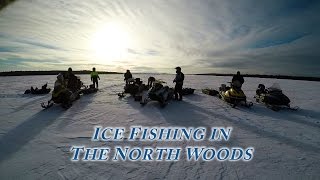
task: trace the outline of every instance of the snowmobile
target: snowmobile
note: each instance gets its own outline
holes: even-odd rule
[[[127,80],[127,83],[124,88],[124,91],[120,93],[118,93],[118,96],[122,98],[123,96],[124,98],[126,93],[127,93],[136,98],[136,95],[139,95],[142,91],[147,90],[148,90],[148,87],[144,84],[142,82],[139,77],[135,79],[131,78]]]
[[[41,107],[45,109],[47,109],[51,107],[55,104],[59,104],[65,109],[67,109],[71,107],[72,106],[72,102],[79,99],[80,97],[80,92],[81,90],[78,91],[73,93],[71,91],[67,91],[62,97],[57,98],[53,98],[53,97],[48,101],[47,106],[45,103],[41,103]],[[66,103],[65,99],[69,99],[68,100]]]
[[[157,101],[160,103],[161,107],[165,107],[167,104],[169,100],[173,99],[174,91],[173,89],[168,87],[169,86],[163,86],[163,83],[166,83],[157,79],[153,84],[151,88],[147,93],[143,95],[141,100],[140,103],[141,105],[145,105],[150,101]]]
[[[256,96],[253,97],[256,99],[256,102],[265,104],[267,107],[275,111],[280,111],[278,110],[285,109],[296,110],[299,108],[297,107],[290,107],[290,99],[284,94],[283,93],[279,85],[279,84],[274,83],[271,87],[267,88],[263,84],[259,84],[257,89],[256,92]]]
[[[88,94],[92,93],[97,92],[98,89],[93,87],[93,85],[90,85],[90,88],[87,88],[80,79],[79,77],[73,79],[76,81],[72,83],[74,84],[72,85],[76,85],[72,87],[73,91],[70,90],[72,89],[69,89],[64,92],[63,92],[62,96],[57,97],[53,97],[46,103],[48,104],[42,103],[41,104],[42,108],[47,109],[51,107],[55,104],[60,104],[63,108],[67,109],[71,107],[73,102],[79,99],[81,94]]]
[[[246,96],[240,87],[242,85],[238,85],[241,83],[235,83],[237,82],[231,83],[230,81],[231,86],[229,87],[224,84],[221,84],[220,88],[219,86],[219,98],[220,98],[229,104],[233,107],[235,107],[238,105],[240,105],[246,107],[250,107],[254,104],[251,102],[247,102]]]

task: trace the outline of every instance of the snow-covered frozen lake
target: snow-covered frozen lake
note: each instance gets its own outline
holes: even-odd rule
[[[40,103],[50,99],[51,94],[41,96],[23,95],[24,91],[32,86],[40,86],[47,82],[52,89],[56,76],[36,76],[0,77],[0,179],[320,179],[320,117],[319,102],[320,82],[253,78],[245,78],[243,89],[249,100],[254,102],[252,109],[240,108],[232,108],[218,98],[205,95],[201,93],[201,88],[218,88],[219,84],[229,82],[231,77],[202,76],[186,75],[184,87],[196,88],[195,95],[185,96],[183,101],[179,102],[175,101],[170,102],[165,108],[161,108],[158,103],[150,103],[143,107],[128,96],[120,100],[116,94],[124,89],[123,75],[101,75],[100,88],[99,92],[81,97],[70,109],[64,110],[58,106],[54,106],[46,111],[41,108]],[[107,162],[71,162],[71,156],[70,147],[76,145],[84,145],[92,147],[106,146],[147,146],[151,147],[162,146],[177,146],[184,147],[188,146],[241,147],[255,147],[254,157],[250,162],[188,161],[182,159],[176,162],[157,161],[151,162],[131,161]],[[94,126],[113,127],[145,126],[152,127],[233,127],[232,136],[228,142],[192,141],[168,142],[141,142],[137,141],[101,142],[92,142],[91,138]],[[291,100],[293,106],[300,106],[300,111],[283,111],[275,112],[254,101],[255,90],[260,83],[270,86],[274,83],[279,83],[283,91]],[[172,80],[175,75],[153,75],[157,78],[167,81],[169,86],[173,86]],[[90,80],[88,75],[81,75],[82,80],[88,85]],[[145,81],[149,75],[135,75]]]

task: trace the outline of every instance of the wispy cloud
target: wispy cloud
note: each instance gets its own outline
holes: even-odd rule
[[[27,0],[23,1],[17,1],[0,12],[0,61],[1,65],[0,70],[15,70],[14,68],[25,69],[35,69],[41,66],[45,69],[68,68],[63,66],[73,65],[77,69],[83,68],[90,69],[94,64],[105,70],[119,71],[129,68],[141,72],[151,71],[164,72],[171,72],[173,67],[180,65],[187,73],[216,72],[233,72],[237,70],[250,73],[294,74],[320,76],[320,72],[315,68],[320,66],[318,48],[320,44],[320,2],[315,0],[302,1],[298,0],[273,0],[267,1],[241,0],[237,1],[229,0],[224,1],[216,0],[179,0],[173,1],[141,0],[127,1],[123,0],[103,1],[98,0],[86,1],[70,1]],[[119,24],[130,40],[120,56],[101,58],[97,57],[90,46],[92,36],[104,26],[111,22]],[[117,42],[105,41],[106,47],[112,48],[112,42],[115,47]],[[10,59],[11,65],[7,65]]]

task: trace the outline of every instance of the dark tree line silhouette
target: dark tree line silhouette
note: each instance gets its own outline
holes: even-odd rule
[[[267,78],[282,79],[300,80],[315,81],[320,81],[320,77],[314,77],[298,76],[278,75],[268,75],[250,74],[241,74],[245,77]],[[17,76],[36,75],[56,75],[60,73],[61,72],[67,72],[65,71],[60,71],[57,70],[53,71],[16,71],[0,72],[0,76]],[[221,76],[232,76],[235,74],[229,74],[213,73],[209,73],[207,74],[193,74],[196,75],[202,75]],[[82,70],[80,71],[72,71],[76,74],[89,74],[92,72],[87,70]],[[112,72],[100,71],[97,73],[102,74],[122,74],[124,73],[118,72]],[[137,74],[142,74],[140,73],[134,73]]]

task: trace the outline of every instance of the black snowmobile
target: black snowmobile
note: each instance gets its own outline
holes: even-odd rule
[[[229,87],[224,84],[221,84],[220,88],[219,86],[219,98],[223,100],[229,104],[233,107],[235,107],[239,105],[246,107],[250,107],[254,104],[251,102],[247,102],[247,100],[246,96],[242,90],[241,89],[239,85],[236,85],[236,83],[231,83],[230,81],[231,86]]]
[[[173,89],[168,87],[169,86],[163,86],[163,81],[156,80],[153,84],[151,88],[146,94],[142,96],[142,98],[140,102],[141,105],[145,105],[150,101],[157,101],[160,103],[161,107],[165,107],[167,104],[169,100],[173,99],[174,94],[174,90]]]
[[[278,111],[285,108],[286,109],[296,110],[299,108],[297,107],[290,107],[290,99],[284,94],[283,93],[279,85],[277,84],[273,84],[271,87],[267,88],[263,84],[259,84],[257,89],[256,92],[256,96],[253,97],[256,99],[256,102],[265,104],[267,107],[275,111]]]
[[[127,80],[127,84],[125,85],[124,90],[123,92],[119,93],[118,94],[119,97],[125,97],[126,92],[128,94],[129,94],[134,97],[136,101],[138,101],[141,99],[141,95],[142,91],[148,90],[148,87],[144,84],[143,83],[140,79],[141,78],[137,78],[135,79],[132,78]],[[140,99],[139,98],[140,96]]]

